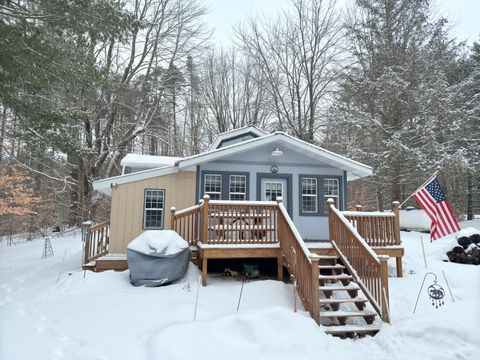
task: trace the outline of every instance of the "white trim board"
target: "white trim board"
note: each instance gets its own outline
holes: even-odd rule
[[[295,147],[306,155],[316,159],[320,158],[330,165],[343,170],[347,170],[348,179],[353,180],[362,177],[372,175],[372,168],[359,162],[347,158],[317,146],[295,138],[282,132],[277,132],[257,138],[234,144],[207,152],[184,158],[177,162],[179,169],[194,166],[213,161],[241,152],[256,148],[256,147],[280,141],[284,142],[288,145]]]

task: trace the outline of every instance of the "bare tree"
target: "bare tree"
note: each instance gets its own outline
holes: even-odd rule
[[[214,120],[210,124],[209,132],[213,134],[248,125],[255,125],[264,128],[271,119],[272,114],[267,103],[268,93],[265,89],[266,85],[265,76],[258,65],[233,49],[229,51],[222,50],[218,52],[210,51],[205,62],[204,71],[204,80],[201,85],[206,104]]]
[[[236,27],[236,33],[247,56],[254,60],[261,70],[268,82],[267,89],[271,97],[273,110],[278,118],[278,128],[287,130],[300,138],[310,142],[314,142],[318,129],[322,126],[321,117],[328,103],[331,92],[341,69],[338,65],[342,48],[338,44],[342,37],[341,21],[333,0],[293,0],[291,9],[285,12],[274,22],[261,21],[252,18],[247,26]]]

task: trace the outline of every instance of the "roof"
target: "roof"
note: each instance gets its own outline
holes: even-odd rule
[[[162,167],[160,166],[174,165],[176,161],[182,159],[179,157],[163,156],[147,155],[130,153],[123,158],[120,163],[121,166],[132,167],[155,168]]]
[[[167,166],[155,168],[112,177],[107,178],[93,181],[93,189],[101,192],[110,196],[111,192],[111,188],[122,184],[129,183],[142,180],[166,175],[176,173],[179,171],[178,167],[174,165],[170,166]]]
[[[237,153],[246,151],[262,145],[265,145],[280,140],[294,147],[306,155],[325,162],[333,166],[347,171],[349,180],[353,180],[362,177],[372,175],[372,168],[364,164],[332,152],[289,135],[282,132],[277,132],[270,134],[206,152],[188,157],[183,158],[177,162],[180,170],[212,161]]]
[[[219,134],[216,139],[209,148],[210,151],[216,149],[224,142],[230,139],[236,138],[245,135],[251,134],[257,137],[261,137],[269,134],[268,133],[252,125],[227,131]]]
[[[216,160],[253,149],[260,146],[280,142],[304,155],[332,166],[347,171],[347,176],[348,180],[354,180],[363,177],[372,175],[372,168],[364,164],[332,152],[289,135],[282,132],[276,132],[216,149],[211,150],[203,153],[187,157],[176,160],[174,165],[166,166],[94,181],[93,184],[94,189],[109,194],[111,190],[111,186],[162,176],[184,170],[190,170],[198,165]]]

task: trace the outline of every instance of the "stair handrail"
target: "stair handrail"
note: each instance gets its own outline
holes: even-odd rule
[[[348,270],[383,321],[389,322],[388,272],[387,262],[389,257],[384,255],[377,255],[362,237],[356,229],[349,221],[339,210],[335,208],[333,199],[328,199],[327,202],[329,213],[329,227],[330,239],[340,258]]]
[[[290,274],[294,276],[298,294],[306,311],[308,311],[317,324],[320,324],[320,300],[319,277],[319,256],[310,252],[290,217],[280,197],[277,199],[279,210],[277,225],[278,238],[282,254]]]

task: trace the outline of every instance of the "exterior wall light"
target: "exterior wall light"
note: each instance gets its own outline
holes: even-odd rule
[[[284,153],[277,147],[272,151],[271,156],[273,156],[278,157],[283,156]]]

